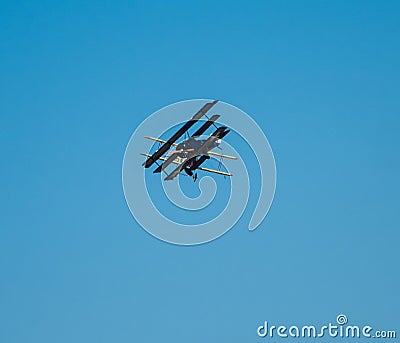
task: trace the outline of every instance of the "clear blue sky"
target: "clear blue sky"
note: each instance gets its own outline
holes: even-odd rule
[[[204,1],[200,2],[70,1],[2,1],[0,5],[0,108],[1,118],[0,315],[0,343],[41,342],[258,342],[255,329],[265,320],[278,324],[320,324],[335,320],[338,313],[346,313],[351,323],[400,331],[399,214],[399,147],[400,114],[399,85],[400,38],[399,3],[395,1]],[[121,184],[121,166],[125,147],[134,128],[152,112],[173,102],[193,98],[219,99],[234,104],[253,116],[266,133],[274,151],[278,172],[277,194],[271,210],[261,228],[249,234],[246,223],[240,223],[221,239],[199,247],[177,247],[154,239],[135,223],[126,205]]]

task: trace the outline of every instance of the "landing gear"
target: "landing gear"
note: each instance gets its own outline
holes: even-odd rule
[[[186,174],[193,177],[193,173],[191,169],[189,168],[191,167],[185,167],[185,170]]]
[[[194,181],[195,183],[198,177],[197,173],[193,173],[192,169],[190,168],[192,167],[185,167],[184,169],[187,175],[191,177],[192,177],[192,178]]]

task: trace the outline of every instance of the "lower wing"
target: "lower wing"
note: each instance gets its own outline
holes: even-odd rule
[[[148,136],[143,137],[145,138],[152,141],[158,142],[164,144],[168,141],[166,141],[161,139]],[[172,146],[176,147],[177,145],[177,143],[173,143]]]
[[[211,169],[209,168],[200,167],[196,169],[198,170],[202,170],[203,171],[217,174],[231,177],[233,174],[225,172],[218,170]],[[141,154],[141,155],[147,157],[151,156],[150,154],[142,153]],[[179,165],[182,164],[175,160],[172,163]],[[166,158],[162,157],[158,159],[165,162]]]

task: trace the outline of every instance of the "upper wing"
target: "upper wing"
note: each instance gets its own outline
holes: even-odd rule
[[[143,138],[147,138],[146,139],[161,143],[166,143],[168,142],[159,138],[149,137],[151,136],[146,136]],[[173,143],[172,142],[172,146],[176,147],[179,144]],[[150,156],[151,156],[151,154],[147,154]]]
[[[205,122],[192,136],[193,137],[201,136],[210,126],[214,124],[214,122],[221,116],[219,115],[213,115],[212,117],[208,119],[209,120]]]
[[[177,140],[192,126],[205,114],[218,102],[213,100],[213,102],[207,103],[188,121],[184,125],[167,141],[152,155],[148,158],[144,164],[145,168],[149,167],[167,152],[173,143]]]

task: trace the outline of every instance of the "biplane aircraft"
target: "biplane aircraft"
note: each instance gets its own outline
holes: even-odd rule
[[[144,138],[163,144],[152,154],[141,153],[148,159],[142,164],[146,168],[151,167],[155,162],[158,166],[152,173],[159,173],[163,172],[167,175],[164,180],[172,180],[183,171],[195,181],[197,180],[197,175],[196,170],[214,173],[230,177],[232,174],[219,170],[223,158],[234,160],[238,158],[231,156],[217,153],[211,150],[220,146],[222,140],[230,131],[226,126],[218,127],[214,124],[221,115],[214,115],[209,118],[206,114],[218,101],[214,101],[206,104],[190,119],[167,141],[157,138],[147,136]],[[210,156],[221,158],[218,170],[206,168],[201,166],[206,160],[210,159]],[[190,136],[188,130],[200,120],[204,115],[208,120]],[[211,126],[215,126],[216,130],[206,139],[198,138],[205,133]],[[172,164],[178,165],[170,174],[166,173],[165,168]],[[175,143],[185,134],[189,137],[179,143]]]

